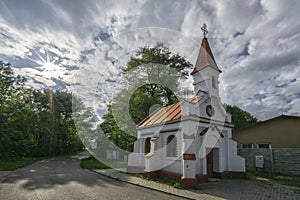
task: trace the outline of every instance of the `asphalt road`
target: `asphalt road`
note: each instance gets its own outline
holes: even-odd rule
[[[80,168],[80,160],[76,157],[68,157],[41,161],[26,167],[14,171],[5,178],[0,185],[0,200],[16,200],[20,199],[25,200],[33,200],[48,199],[46,200],[58,199],[63,200],[68,199],[72,200],[79,199],[95,199],[99,200],[118,199],[135,199],[139,200],[148,199],[153,199],[157,200],[164,199],[170,199],[174,200],[183,198],[175,196],[133,185],[115,180],[84,169]]]

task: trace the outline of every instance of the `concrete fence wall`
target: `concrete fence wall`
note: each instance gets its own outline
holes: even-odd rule
[[[300,175],[300,148],[277,148],[273,149],[240,149],[238,154],[246,159],[246,169],[249,170],[253,170],[257,169],[258,171],[262,171],[274,173],[279,173],[293,175]],[[256,168],[255,157],[259,155],[264,157],[264,164],[263,168]]]

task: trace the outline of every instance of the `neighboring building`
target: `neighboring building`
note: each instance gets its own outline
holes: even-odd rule
[[[279,173],[293,175],[300,175],[300,117],[283,115],[243,128],[233,131],[233,138],[238,142],[239,154],[246,159],[246,166],[247,170],[258,170],[275,173]]]
[[[203,29],[204,35],[195,67],[191,74],[194,81],[194,97],[162,108],[154,112],[137,126],[137,138],[134,148],[134,153],[130,154],[128,160],[128,171],[133,172],[143,172],[146,177],[154,177],[158,176],[181,180],[182,187],[186,188],[195,186],[199,182],[206,181],[210,177],[240,177],[245,175],[245,159],[237,155],[237,149],[236,142],[231,139],[233,125],[231,122],[231,116],[227,114],[220,100],[218,80],[221,70],[218,68],[206,37],[207,30],[204,25]]]
[[[251,148],[300,148],[300,117],[296,116],[290,116],[283,115],[261,122],[259,122],[247,127],[238,129],[233,132],[233,139],[238,142],[238,146],[240,149]]]

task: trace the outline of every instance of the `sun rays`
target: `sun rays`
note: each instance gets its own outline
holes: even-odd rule
[[[65,71],[63,67],[60,66],[58,58],[53,58],[49,55],[48,51],[44,52],[44,56],[43,56],[38,52],[35,50],[33,50],[36,55],[37,57],[38,55],[38,59],[34,59],[30,57],[26,56],[25,57],[30,60],[39,65],[34,68],[39,71],[39,75],[40,75],[45,78],[49,79],[53,78],[60,79],[64,72]]]

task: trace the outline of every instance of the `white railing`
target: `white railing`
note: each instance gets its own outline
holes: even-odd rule
[[[129,153],[128,162],[128,166],[139,166],[144,167],[145,165],[145,154],[143,153],[131,153],[130,155]]]

